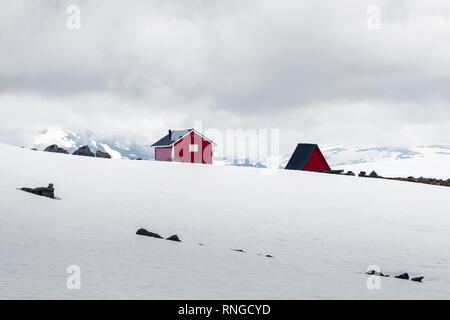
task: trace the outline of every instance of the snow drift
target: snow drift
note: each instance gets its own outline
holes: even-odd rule
[[[109,160],[40,152],[0,145],[0,298],[61,299],[249,299],[333,299],[450,298],[450,214],[450,188],[394,181],[291,171],[127,160]],[[382,277],[380,290],[368,290],[366,270],[373,265],[378,265],[383,273],[396,274],[407,272],[412,276],[426,276],[423,283]],[[55,185],[57,201],[16,190],[17,187],[46,185],[51,182]],[[66,285],[68,265],[78,265],[81,270],[81,290],[68,290]],[[167,236],[176,234],[184,241],[180,243],[135,235],[139,227]],[[231,251],[242,248],[245,252]]]

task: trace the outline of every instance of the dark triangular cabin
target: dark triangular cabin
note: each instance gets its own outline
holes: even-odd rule
[[[298,170],[320,172],[327,172],[331,171],[331,169],[319,148],[317,144],[298,144],[285,169],[290,170]]]

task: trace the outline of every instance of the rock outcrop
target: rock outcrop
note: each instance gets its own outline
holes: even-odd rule
[[[177,235],[173,235],[169,237],[165,240],[168,240],[177,242],[181,242],[181,241]]]
[[[415,277],[410,280],[417,282],[423,282],[421,281],[425,278],[422,276],[418,277]]]
[[[95,155],[98,158],[102,158],[111,159],[111,155],[109,153],[100,151],[101,150],[98,150]]]
[[[95,157],[94,153],[90,150],[89,146],[85,145],[87,146],[83,146],[74,152],[73,155],[85,156],[90,157]]]
[[[69,154],[67,150],[64,149],[59,147],[55,144],[53,145],[49,146],[43,150],[45,151],[43,152],[61,153],[62,154]]]
[[[145,229],[142,228],[140,229],[135,233],[138,235],[150,237],[155,238],[162,239],[164,238],[159,235],[155,233],[150,232]]]
[[[389,277],[389,275],[386,275],[381,272],[375,271],[376,270],[371,270],[365,273],[368,275],[374,275],[384,277]]]
[[[394,277],[400,279],[409,280],[409,276],[408,273],[404,273],[402,274]]]
[[[47,197],[53,199],[55,198],[54,193],[54,185],[51,183],[46,187],[30,188],[24,187],[19,190],[30,193],[40,196]]]
[[[374,270],[371,270],[365,273],[368,275],[372,275],[384,277],[390,277],[390,276]],[[408,280],[410,279],[409,274],[405,272],[405,273],[395,276],[394,277],[394,278],[399,279]],[[415,277],[411,278],[411,281],[420,282],[424,279],[424,276],[417,276],[419,277]]]
[[[378,178],[379,177],[377,173],[375,173],[377,172],[373,170],[370,174],[369,176],[373,178]]]

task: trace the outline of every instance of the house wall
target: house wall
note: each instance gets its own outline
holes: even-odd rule
[[[167,161],[172,159],[172,147],[155,147],[155,160],[158,161]]]
[[[198,134],[195,132],[191,132],[180,140],[174,145],[174,157],[175,161],[193,163],[212,164],[212,144],[208,141],[204,139]],[[190,145],[198,145],[198,152],[191,152],[189,148]]]
[[[302,170],[307,171],[321,171],[325,170],[327,171],[331,170],[329,166],[319,148],[315,148],[310,158]]]

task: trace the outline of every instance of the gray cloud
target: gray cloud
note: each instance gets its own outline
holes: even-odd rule
[[[206,127],[279,128],[287,149],[298,140],[348,144],[358,143],[403,144],[448,142],[450,114],[450,53],[448,42],[450,35],[450,3],[446,1],[370,1],[351,0],[340,6],[332,1],[208,1],[204,0],[164,1],[17,1],[7,0],[0,13],[0,138],[6,141],[20,140],[26,142],[25,129],[33,132],[50,125],[97,128],[103,131],[142,133],[152,138],[170,127],[191,127],[194,120],[203,120]],[[82,30],[71,31],[66,28],[67,5],[74,3],[81,7]],[[368,30],[366,8],[370,3],[381,7],[381,30]]]

